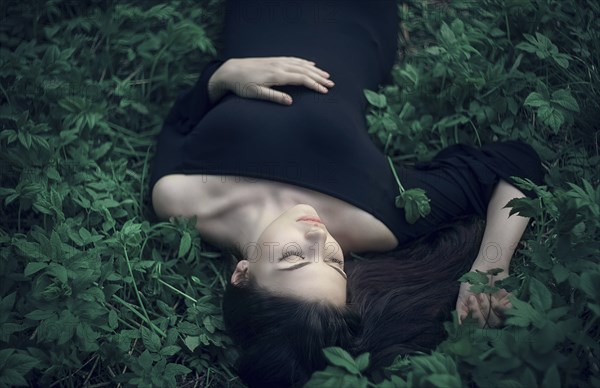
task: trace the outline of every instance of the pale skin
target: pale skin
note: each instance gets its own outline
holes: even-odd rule
[[[175,174],[161,178],[153,188],[152,201],[156,214],[163,219],[175,216],[196,217],[196,227],[206,241],[222,247],[239,247],[249,260],[240,260],[230,280],[236,285],[252,275],[260,285],[276,293],[312,300],[323,300],[340,306],[346,304],[346,279],[343,270],[343,258],[350,252],[378,252],[393,250],[399,244],[390,230],[381,222],[368,213],[338,199],[307,189],[272,181],[254,180],[245,184],[231,183],[232,179],[241,177],[228,177],[230,184],[224,184],[226,177]],[[283,93],[268,87],[275,85],[302,85],[321,93],[326,93],[326,87],[334,87],[328,82],[329,74],[316,66],[315,62],[293,57],[267,57],[263,58],[237,58],[228,60],[217,69],[209,81],[208,91],[211,102],[216,102],[228,92],[247,98],[261,99],[285,105],[292,104]],[[502,179],[495,189],[488,207],[486,226],[480,252],[471,269],[485,270],[498,267],[506,269],[495,280],[506,277],[514,250],[528,223],[528,219],[517,215],[508,216],[509,209],[502,209],[510,199],[522,197],[523,193]],[[469,283],[463,283],[460,288],[456,306],[461,322],[469,312],[481,325],[498,326],[502,321],[502,311],[510,306],[506,291],[502,290],[491,296],[491,309],[489,300],[476,298],[469,290]],[[297,220],[303,217],[319,217],[322,223]],[[280,260],[287,253],[294,254]],[[252,88],[240,87],[252,84]]]

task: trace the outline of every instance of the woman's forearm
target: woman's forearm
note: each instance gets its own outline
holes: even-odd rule
[[[208,95],[210,104],[213,104],[220,100],[228,91],[226,81],[224,78],[224,73],[226,69],[226,65],[228,61],[225,61],[213,74],[210,78],[208,82]]]
[[[503,180],[500,180],[493,193],[488,205],[486,223],[484,234],[479,253],[472,266],[472,270],[476,269],[484,272],[492,268],[500,268],[504,269],[504,274],[508,273],[509,266],[514,252],[528,224],[529,218],[523,217],[516,214],[509,216],[511,208],[505,208],[506,204],[512,199],[526,196],[520,190]]]

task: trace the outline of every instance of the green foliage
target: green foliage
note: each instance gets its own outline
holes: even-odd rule
[[[98,2],[78,3],[63,1],[33,2],[2,2],[0,100],[0,174],[1,226],[0,293],[0,386],[49,386],[55,382],[70,386],[122,383],[135,386],[174,386],[197,380],[208,386],[241,385],[231,370],[234,358],[220,315],[220,297],[226,265],[204,244],[190,220],[175,219],[170,222],[149,222],[148,164],[158,131],[177,93],[193,83],[203,64],[216,54],[217,22],[223,3],[209,0],[197,4],[191,1],[157,2]]]
[[[0,386],[98,385],[159,386],[241,386],[232,368],[236,355],[225,333],[219,306],[228,271],[226,261],[200,238],[192,220],[149,221],[148,162],[168,108],[182,89],[192,84],[203,64],[218,52],[223,8],[222,0],[180,1],[77,2],[54,0],[45,3],[8,1],[0,5],[0,195]],[[599,386],[600,246],[600,179],[598,150],[600,37],[600,5],[592,0],[499,0],[431,2],[413,0],[400,4],[403,58],[392,71],[393,83],[377,91],[364,91],[371,108],[366,117],[371,136],[392,161],[406,163],[426,160],[441,148],[459,142],[472,144],[522,138],[540,153],[547,171],[544,187],[517,179],[522,188],[535,191],[538,198],[512,200],[512,211],[534,219],[513,261],[510,276],[501,283],[515,291],[504,329],[481,329],[466,323],[446,322],[448,337],[433,353],[397,358],[378,382],[370,374],[368,353],[354,357],[341,349],[324,350],[331,366],[314,374],[308,386],[398,387],[409,386]],[[401,189],[398,204],[412,221],[426,215],[429,203],[421,189]],[[473,273],[469,279],[476,283],[481,274]]]
[[[546,185],[539,187],[517,177],[513,178],[521,188],[535,192],[537,199],[515,199],[507,205],[514,212],[534,219],[512,262],[509,277],[489,287],[486,274],[478,272],[465,273],[460,281],[469,281],[476,292],[494,293],[501,286],[514,293],[510,298],[513,307],[506,312],[505,328],[482,329],[472,322],[459,325],[457,319],[445,323],[448,339],[429,355],[407,357],[407,364],[386,375],[402,378],[401,382],[384,382],[387,386],[472,385],[490,387],[569,386],[596,386],[600,384],[598,319],[600,314],[600,175],[598,149],[598,101],[600,50],[600,6],[595,2],[586,1],[562,2],[550,0],[508,2],[486,0],[477,3],[457,1],[444,5],[413,1],[400,7],[403,22],[413,39],[403,41],[404,60],[392,70],[395,83],[378,91],[364,91],[371,108],[367,118],[369,132],[391,160],[406,162],[426,160],[443,147],[460,142],[474,145],[497,140],[520,139],[532,145],[541,156],[547,170]],[[433,362],[441,357],[451,357],[457,368],[434,382],[424,380],[438,373],[429,369],[419,370],[413,360],[423,359]]]
[[[413,224],[421,217],[425,217],[430,214],[431,208],[429,204],[430,200],[427,196],[425,190],[419,188],[415,188],[406,190],[401,183],[399,179],[392,161],[388,156],[388,161],[399,188],[400,194],[395,199],[395,206],[404,209],[405,217],[408,223]]]

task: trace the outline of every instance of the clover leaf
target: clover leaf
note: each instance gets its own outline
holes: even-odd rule
[[[401,184],[397,175],[391,159],[388,156],[388,160],[395,178],[398,184],[400,193],[395,199],[395,206],[398,208],[403,208],[405,212],[405,219],[409,224],[413,224],[420,218],[424,218],[431,212],[430,201],[426,194],[425,190],[419,188],[415,188],[407,190]]]

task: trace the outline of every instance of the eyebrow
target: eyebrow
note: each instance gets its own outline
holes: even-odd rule
[[[277,270],[282,271],[292,271],[303,267],[311,264],[311,262],[303,262],[284,268],[280,268]],[[328,265],[332,268],[338,272],[343,278],[347,280],[347,275],[342,271],[338,268]]]

